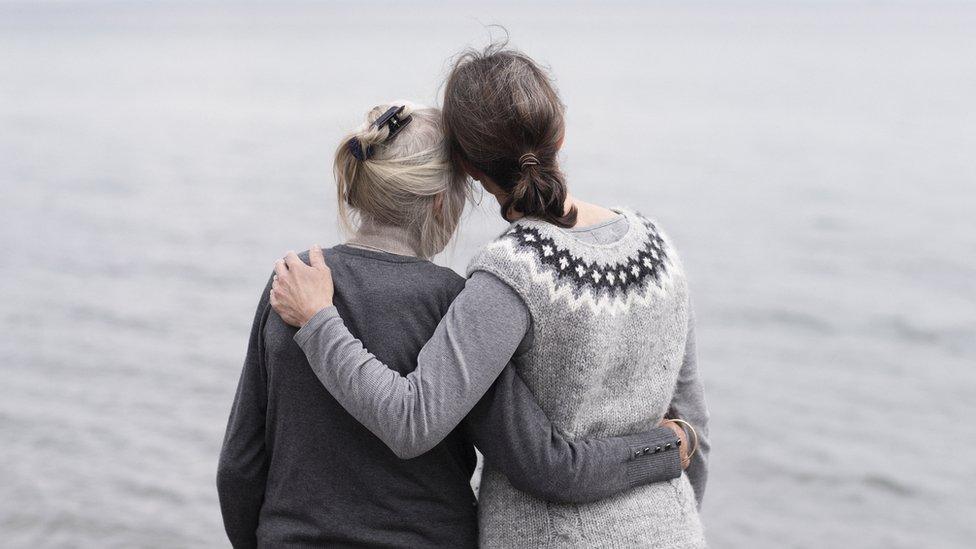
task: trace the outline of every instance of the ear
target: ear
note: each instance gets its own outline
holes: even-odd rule
[[[565,131],[563,131],[563,132],[560,136],[556,144],[556,147],[557,151],[561,149],[564,143],[565,135]]]

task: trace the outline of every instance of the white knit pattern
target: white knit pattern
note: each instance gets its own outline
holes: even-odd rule
[[[537,220],[522,219],[475,257],[468,271],[487,271],[509,284],[526,302],[533,320],[533,342],[529,351],[515,360],[520,373],[555,425],[571,436],[604,436],[637,433],[659,423],[668,409],[683,359],[689,319],[688,292],[682,266],[672,245],[654,223],[632,211],[618,210],[628,219],[628,233],[610,245],[589,244],[576,239],[571,233]],[[486,547],[704,547],[704,540],[691,487],[685,476],[673,481],[640,487],[599,502],[577,506],[548,503],[514,489],[503,475],[488,465],[483,478],[480,507],[481,544]]]

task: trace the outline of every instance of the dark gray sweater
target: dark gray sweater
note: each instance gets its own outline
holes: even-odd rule
[[[286,325],[269,306],[266,287],[257,310],[242,374],[229,421],[218,468],[218,488],[226,531],[235,547],[269,546],[472,547],[477,545],[476,503],[468,482],[475,466],[473,442],[522,489],[545,498],[584,501],[644,483],[675,478],[681,474],[676,451],[647,456],[636,468],[631,454],[635,448],[671,442],[674,438],[669,429],[658,428],[630,437],[570,440],[554,429],[521,380],[509,366],[461,426],[430,451],[416,458],[403,460],[347,413],[319,382],[293,338],[296,330]],[[335,304],[351,333],[392,369],[404,376],[416,367],[417,356],[464,285],[464,280],[452,271],[420,259],[339,246],[325,252],[337,286]]]

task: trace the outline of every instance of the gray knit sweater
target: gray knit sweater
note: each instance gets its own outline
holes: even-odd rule
[[[679,259],[663,233],[654,223],[636,214],[622,210],[630,229],[616,242],[601,245],[581,241],[568,232],[538,220],[524,219],[515,223],[507,233],[481,251],[469,268],[469,274],[485,270],[509,284],[525,301],[533,319],[534,337],[533,346],[515,360],[517,369],[555,426],[573,437],[629,434],[660,420],[668,412],[685,360],[691,316],[687,283]],[[494,547],[703,547],[705,543],[692,488],[686,475],[669,482],[646,485],[591,504],[559,504],[543,501],[512,487],[506,476],[488,464],[483,481],[479,513],[481,546]]]

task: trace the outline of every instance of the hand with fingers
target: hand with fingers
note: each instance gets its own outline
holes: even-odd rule
[[[309,252],[310,265],[306,265],[293,250],[288,252],[284,259],[277,260],[270,295],[270,304],[287,324],[297,327],[302,327],[318,312],[332,305],[334,287],[331,272],[325,261],[322,249],[314,245]]]

